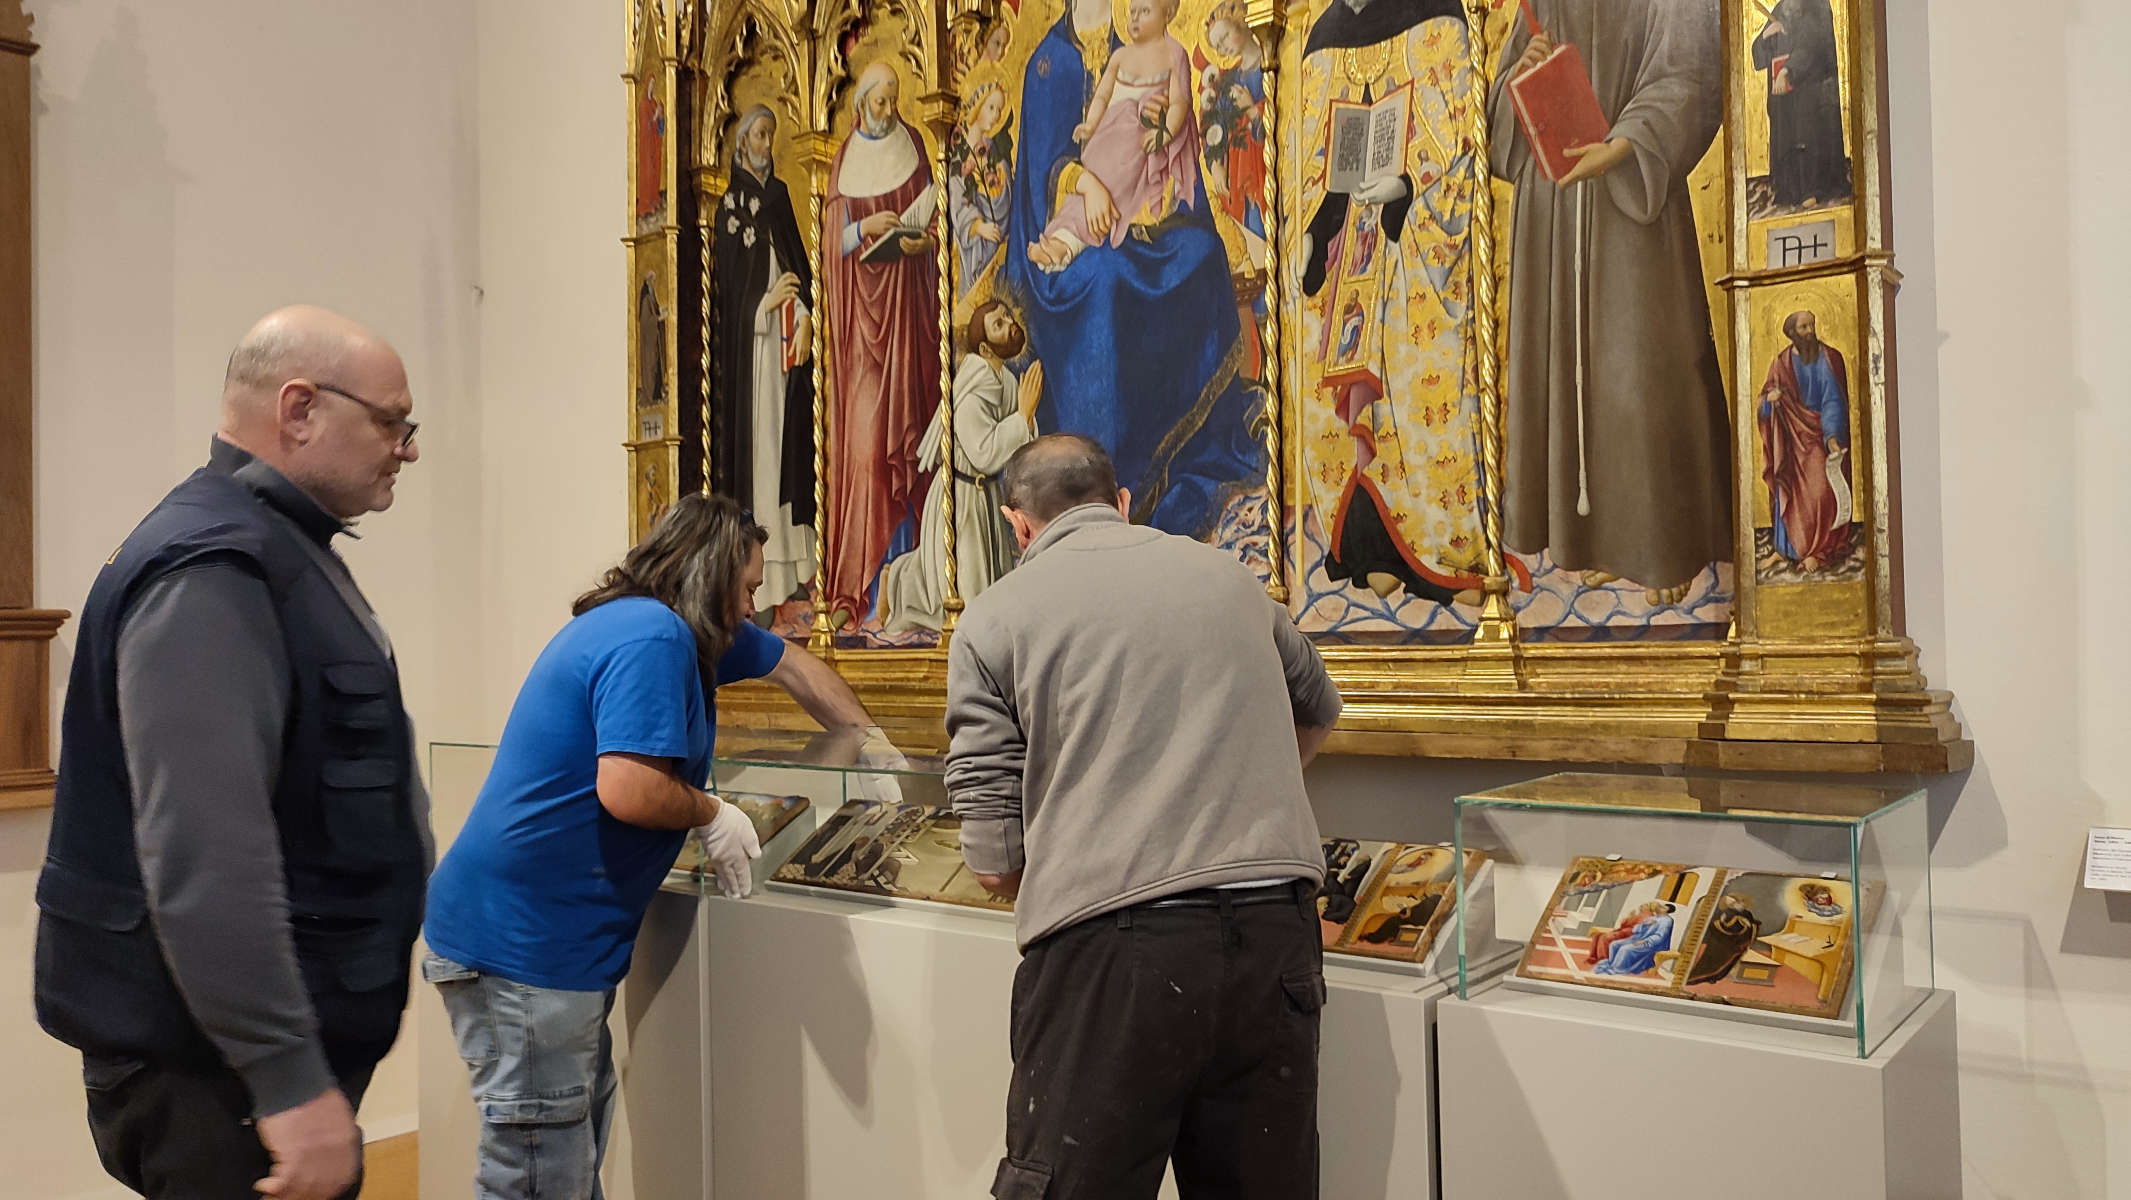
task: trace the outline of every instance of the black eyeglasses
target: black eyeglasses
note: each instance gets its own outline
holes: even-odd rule
[[[339,387],[323,383],[313,383],[313,387],[319,391],[330,392],[348,399],[369,410],[384,428],[398,436],[398,446],[403,449],[410,446],[418,430],[418,423],[390,412],[378,405]]]

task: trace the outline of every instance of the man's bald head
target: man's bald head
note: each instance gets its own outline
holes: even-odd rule
[[[361,324],[323,308],[301,305],[277,310],[258,321],[233,350],[226,367],[219,437],[266,461],[343,519],[388,507],[398,466],[419,456],[408,433],[413,402],[403,364],[392,347]]]
[[[1114,467],[1103,448],[1089,437],[1070,433],[1057,433],[1040,436],[1014,452],[1003,470],[1004,504],[1021,512],[1040,525],[1075,507],[1086,504],[1115,504],[1120,494]]]
[[[272,417],[272,401],[286,381],[296,378],[332,380],[344,375],[353,358],[390,358],[396,367],[397,357],[386,343],[362,325],[332,311],[313,306],[299,305],[282,308],[260,319],[236,346],[229,358],[224,383],[225,431],[235,424]]]

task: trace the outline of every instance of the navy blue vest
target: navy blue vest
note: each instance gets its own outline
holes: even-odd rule
[[[84,605],[62,721],[62,745],[47,857],[37,888],[36,1011],[45,1030],[83,1051],[210,1068],[222,1061],[183,1003],[166,965],[148,911],[133,831],[132,788],[121,739],[117,691],[117,647],[122,621],[151,581],[182,565],[213,556],[264,578],[276,609],[290,673],[290,696],[278,785],[273,797],[298,966],[319,1014],[322,1038],[336,1067],[382,1056],[396,1035],[405,1000],[411,945],[420,928],[425,852],[410,808],[410,738],[395,667],[301,541],[304,533],[269,508],[270,496],[219,468],[230,465],[219,445],[216,464],[196,472],[167,495],[102,568]]]

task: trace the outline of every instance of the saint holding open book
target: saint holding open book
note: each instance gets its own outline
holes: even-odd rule
[[[822,599],[838,628],[847,621],[864,622],[873,610],[873,588],[898,525],[915,518],[922,495],[918,442],[940,400],[937,275],[931,229],[936,201],[928,150],[898,110],[899,76],[888,62],[876,62],[861,71],[854,90],[853,129],[830,163],[823,250],[826,312],[830,323],[831,423],[826,597]]]
[[[1349,594],[1394,609],[1412,600],[1443,605],[1477,601],[1483,551],[1472,366],[1464,331],[1469,316],[1471,160],[1457,132],[1469,113],[1472,78],[1461,10],[1452,0],[1331,0],[1312,24],[1303,51],[1304,143],[1323,171],[1305,170],[1300,197],[1310,219],[1302,242],[1308,445],[1314,458],[1301,473],[1310,494],[1310,518],[1324,529],[1325,557],[1304,567]]]

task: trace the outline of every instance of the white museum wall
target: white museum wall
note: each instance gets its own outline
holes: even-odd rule
[[[420,412],[422,460],[403,474],[395,509],[364,522],[365,537],[344,550],[395,639],[410,705],[423,733],[466,724],[467,686],[482,676],[483,640],[465,634],[478,616],[480,514],[484,508],[476,291],[478,200],[473,7],[416,0],[263,6],[234,0],[29,0],[39,52],[34,69],[37,601],[77,611],[99,565],[156,498],[206,457],[227,350],[259,314],[291,300],[324,303],[371,323],[403,352]],[[34,1027],[30,998],[34,879],[44,850],[47,812],[0,813],[0,1060],[10,1064],[0,1100],[0,1166],[7,1194],[52,1199],[119,1194],[98,1166],[83,1120],[78,1058]],[[405,1044],[379,1070],[361,1117],[373,1137],[408,1131],[415,1123],[414,1054]],[[70,623],[54,648],[55,706],[75,640]]]
[[[39,602],[74,608],[111,544],[201,452],[226,346],[258,310],[300,296],[347,307],[400,341],[425,413],[424,458],[350,559],[395,633],[424,737],[494,738],[524,671],[576,592],[619,547],[625,517],[620,433],[623,368],[621,5],[593,0],[280,7],[269,22],[230,0],[174,6],[135,0],[32,0],[38,23],[38,320]],[[2105,606],[2131,584],[2121,528],[2131,513],[2131,394],[2103,356],[2109,334],[2131,321],[2126,232],[2112,214],[2130,183],[2111,119],[2131,106],[2131,82],[2109,56],[2131,36],[2125,8],[2047,0],[2009,11],[1977,0],[1889,0],[1899,261],[1904,489],[1910,625],[1934,683],[1953,689],[1978,752],[1974,771],[1933,786],[1940,981],[1960,993],[1965,1179],[1970,1200],[2131,1198],[2131,904],[2079,890],[2082,833],[2089,824],[2131,824],[2131,786],[2113,773],[2112,736],[2131,722],[2131,637]],[[0,1053],[21,1070],[0,1104],[0,1162],[36,1196],[103,1195],[66,1054],[29,1025],[27,967],[43,813],[0,814]],[[1310,773],[1324,822],[1361,835],[1426,833],[1456,789],[1527,776],[1525,765],[1326,760]],[[372,1125],[413,1113],[414,1089],[404,1070],[387,1070],[364,1114]]]

